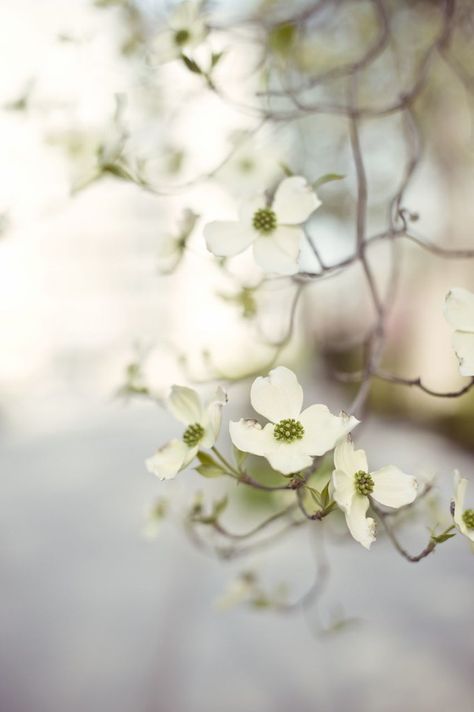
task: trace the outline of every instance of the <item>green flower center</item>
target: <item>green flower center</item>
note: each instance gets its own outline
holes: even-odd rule
[[[242,172],[248,173],[252,171],[255,167],[255,164],[253,160],[249,158],[244,158],[239,162],[239,166]]]
[[[473,509],[469,509],[464,511],[462,518],[464,523],[468,529],[474,529],[474,511]]]
[[[300,422],[294,419],[283,419],[274,426],[274,438],[278,441],[290,443],[296,440],[301,440],[304,435],[304,427]]]
[[[185,44],[189,41],[190,37],[190,33],[189,31],[185,29],[181,29],[176,32],[174,36],[175,43],[179,46],[181,46]]]
[[[363,471],[357,471],[354,476],[354,484],[357,494],[361,495],[366,496],[370,495],[373,491],[374,487],[374,482],[372,477],[370,474]]]
[[[182,438],[185,444],[190,447],[193,447],[197,445],[204,435],[204,429],[199,423],[195,423],[188,426],[188,427],[184,433]]]
[[[252,223],[254,228],[258,231],[264,234],[269,234],[275,230],[277,226],[277,219],[276,215],[274,211],[268,208],[264,208],[262,209],[258,209],[254,214]]]

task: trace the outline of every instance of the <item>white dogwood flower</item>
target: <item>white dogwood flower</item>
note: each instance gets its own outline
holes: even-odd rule
[[[303,391],[294,373],[286,367],[278,367],[270,371],[269,377],[260,377],[255,380],[251,388],[251,402],[253,409],[271,421],[263,427],[256,421],[242,419],[237,422],[231,422],[229,428],[232,441],[238,450],[265,457],[274,469],[284,474],[295,473],[311,465],[314,457],[322,455],[332,449],[338,440],[352,430],[360,422],[353,417],[332,415],[326,405],[313,405],[302,411],[303,399]]]
[[[162,480],[172,479],[180,471],[186,468],[201,448],[211,448],[215,443],[219,433],[221,421],[221,410],[227,399],[225,392],[219,387],[216,392],[215,399],[206,406],[204,406],[197,392],[190,388],[182,386],[174,385],[166,404],[168,410],[175,418],[186,426],[181,439],[175,438],[162,447],[152,456],[146,460],[146,466],[148,470]]]
[[[285,179],[278,185],[273,201],[269,205],[264,196],[260,196],[245,203],[240,211],[239,222],[217,221],[205,225],[204,234],[208,249],[218,257],[232,257],[242,252],[252,245],[255,261],[266,272],[287,275],[295,274],[298,270],[298,258],[302,239],[304,235],[301,226],[321,204],[315,192],[302,176],[292,176]]]
[[[203,15],[200,3],[184,1],[180,3],[170,14],[167,19],[167,28],[158,33],[152,44],[152,57],[162,63],[177,59],[182,53],[193,49],[203,42],[208,32],[207,26]]]
[[[444,312],[445,317],[449,323],[455,330],[453,337],[453,347],[457,356],[461,375],[466,376],[474,376],[474,293],[462,288],[452,288],[446,297]]]
[[[385,466],[374,472],[369,473],[366,453],[362,450],[354,450],[354,445],[348,438],[338,444],[334,453],[334,469],[332,477],[333,493],[334,499],[345,514],[347,524],[353,538],[368,549],[375,539],[375,521],[366,515],[370,503],[369,496],[382,505],[396,509],[414,501],[417,493],[417,483],[414,477],[407,475],[394,466]]]
[[[454,477],[454,486],[455,490],[454,501],[454,509],[453,516],[455,524],[458,530],[472,542],[474,543],[474,509],[465,509],[464,507],[465,495],[468,482],[466,478],[461,478],[459,472],[455,470]]]

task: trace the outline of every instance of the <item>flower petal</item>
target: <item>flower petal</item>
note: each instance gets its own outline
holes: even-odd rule
[[[366,517],[367,510],[369,505],[369,501],[367,497],[359,495],[355,495],[352,501],[352,505],[346,513],[346,522],[353,538],[369,550],[371,545],[375,540],[375,521],[371,518]]]
[[[315,192],[306,180],[306,179],[300,176],[292,176],[283,180],[278,187],[275,196],[272,207],[277,215],[278,223],[288,225],[296,225],[304,223],[313,211],[314,211],[322,204]]]
[[[271,448],[273,436],[268,430],[264,429],[257,421],[248,419],[242,419],[239,421],[230,421],[229,426],[230,437],[233,443],[239,450],[253,454],[262,456]]]
[[[296,227],[279,225],[274,232],[267,235],[259,235],[257,232],[257,238],[254,243],[253,248],[254,256],[255,260],[264,272],[282,275],[291,275],[297,273],[299,268],[298,259],[302,235],[302,231]]]
[[[176,59],[181,54],[181,47],[175,42],[175,31],[170,29],[166,29],[157,34],[152,43],[150,49],[151,59],[159,63],[164,63]]]
[[[474,333],[456,331],[453,335],[452,344],[459,362],[459,369],[462,376],[474,376]]]
[[[301,446],[299,441],[295,441],[291,443],[278,442],[273,437],[273,425],[269,424],[264,429],[269,430],[273,441],[270,448],[264,455],[273,469],[283,474],[288,475],[299,471],[310,466],[313,461],[312,457],[301,450]]]
[[[354,477],[341,470],[335,469],[332,476],[333,494],[333,498],[337,503],[345,512],[349,511],[352,504],[352,500],[355,495],[354,481]]]
[[[269,377],[258,377],[254,382],[251,388],[250,400],[254,409],[269,420],[276,423],[283,419],[299,417],[303,401],[303,390],[295,375],[290,369],[280,366],[270,371]]]
[[[445,317],[451,326],[460,331],[474,332],[474,293],[462,288],[454,288],[447,294],[444,309],[444,313]]]
[[[217,221],[206,224],[203,232],[206,242],[208,250],[217,256],[228,257],[232,257],[242,252],[250,246],[258,236],[258,233],[250,226],[241,222]]]
[[[465,509],[465,495],[468,482],[466,478],[461,478],[459,472],[455,470],[454,477],[455,494],[454,499],[454,512],[453,516],[455,524],[460,532],[474,542],[474,530],[468,528],[464,521],[463,516]]]
[[[199,396],[196,391],[190,388],[182,386],[174,385],[171,390],[171,393],[167,401],[167,408],[176,419],[186,425],[197,423],[201,423],[203,416],[203,408]]]
[[[354,474],[359,471],[368,472],[368,466],[366,454],[364,450],[355,450],[352,441],[347,438],[338,443],[334,453],[334,464],[336,469],[342,471],[351,476],[352,480]]]
[[[352,431],[359,421],[352,416],[343,415],[339,416],[332,415],[326,405],[316,404],[304,410],[300,415],[299,419],[304,428],[304,436],[302,443],[308,453],[314,456],[324,454],[333,448],[336,444],[338,440]]]
[[[259,194],[246,201],[242,203],[241,207],[239,211],[239,218],[240,222],[246,225],[252,225],[255,212],[261,209],[265,209],[267,204],[264,194]]]
[[[374,487],[372,495],[375,500],[381,504],[389,507],[396,508],[409,504],[415,500],[417,493],[417,482],[415,478],[404,473],[396,467],[392,466],[386,466],[376,471],[371,474],[374,481]]]
[[[227,403],[228,399],[226,392],[219,386],[214,399],[207,407],[202,424],[205,429],[205,434],[201,442],[201,445],[206,448],[212,447],[215,443],[219,434],[221,423],[222,407]]]
[[[174,439],[161,448],[145,462],[147,470],[162,480],[167,480],[171,479],[191,461],[196,453],[197,448],[190,450],[182,440]]]

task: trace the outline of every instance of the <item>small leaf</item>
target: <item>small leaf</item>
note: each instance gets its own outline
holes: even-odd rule
[[[213,465],[215,466],[219,466],[219,465],[215,459],[209,454],[203,451],[199,451],[196,456],[200,463],[207,466]]]
[[[313,182],[312,186],[314,190],[327,183],[344,179],[345,175],[329,173],[322,176]]]
[[[208,478],[213,478],[221,476],[225,474],[224,470],[216,463],[212,465],[200,465],[194,469],[202,476]]]
[[[228,499],[226,495],[223,498],[215,502],[213,508],[213,515],[216,520],[226,509],[228,503]]]
[[[233,452],[235,461],[237,465],[237,469],[240,471],[247,457],[247,453],[243,452],[237,448],[238,447],[233,446]]]
[[[190,72],[198,74],[202,74],[203,73],[201,69],[197,63],[194,60],[187,56],[183,54],[181,54],[181,58],[183,62],[187,68]]]
[[[211,69],[212,69],[218,64],[222,57],[224,53],[223,51],[220,52],[212,53],[211,58]]]
[[[284,173],[287,177],[292,177],[290,176],[296,175],[294,173],[289,166],[285,163],[280,161],[279,164],[280,167]]]

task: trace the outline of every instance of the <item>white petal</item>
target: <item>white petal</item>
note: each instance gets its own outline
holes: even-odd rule
[[[316,210],[321,204],[315,192],[305,179],[300,176],[292,176],[283,180],[278,187],[275,196],[272,207],[276,213],[279,224],[296,225],[304,223],[314,210]]]
[[[187,29],[191,30],[194,23],[199,20],[199,8],[197,4],[198,3],[186,1],[180,3],[173,9],[168,18],[168,23],[174,30]]]
[[[279,225],[274,232],[267,235],[261,235],[256,232],[257,237],[253,246],[254,257],[256,262],[264,272],[290,276],[298,272],[299,267],[298,260],[302,236],[302,231],[296,227],[290,227]]]
[[[334,453],[334,464],[336,469],[341,470],[351,476],[352,480],[355,473],[361,471],[368,473],[368,466],[366,454],[364,450],[354,450],[354,444],[347,438],[338,443]]]
[[[298,419],[303,401],[303,390],[295,375],[290,369],[280,366],[270,371],[269,377],[258,377],[252,385],[250,398],[253,409],[275,424],[283,419],[291,418]]]
[[[176,474],[186,466],[193,458],[197,450],[195,447],[191,451],[182,440],[174,439],[158,450],[153,456],[146,460],[146,464],[147,470],[162,480],[166,480],[174,478]]]
[[[342,509],[346,512],[351,508],[352,500],[355,495],[354,481],[354,477],[344,472],[346,471],[335,469],[332,476],[333,494],[333,498]]]
[[[206,448],[212,447],[215,443],[219,434],[221,424],[222,408],[227,402],[228,398],[226,393],[220,386],[217,390],[215,398],[207,407],[202,424],[205,429],[205,434],[201,442],[202,446]]]
[[[258,236],[258,234],[252,227],[241,222],[216,221],[206,225],[203,232],[206,242],[208,250],[217,256],[230,257],[237,255],[247,249]]]
[[[239,220],[244,224],[248,225],[252,225],[255,212],[259,210],[264,209],[267,207],[265,196],[262,194],[253,197],[242,204],[239,213]]]
[[[458,471],[455,471],[454,480],[455,487],[454,508],[454,522],[461,533],[470,537],[470,533],[463,519],[463,515],[465,506],[465,495],[468,482],[466,478],[461,478]],[[474,537],[474,532],[472,532],[472,533]]]
[[[392,466],[386,466],[376,471],[371,474],[374,481],[374,489],[372,495],[375,500],[381,504],[389,507],[396,508],[409,504],[415,500],[417,493],[417,482],[415,478],[404,473],[396,467]]]
[[[153,60],[159,63],[163,63],[174,60],[180,55],[181,49],[175,42],[175,31],[167,29],[159,33],[153,41],[151,45],[151,56]]]
[[[474,293],[462,288],[454,288],[447,294],[444,309],[445,317],[450,324],[455,329],[461,331],[474,332]]]
[[[286,475],[295,473],[310,466],[313,461],[312,457],[302,451],[300,441],[295,441],[291,443],[286,443],[277,441],[273,438],[270,450],[264,454],[273,469]],[[264,429],[270,431],[272,438],[273,436],[273,425],[269,424]]]
[[[171,390],[167,403],[167,408],[175,418],[184,424],[189,425],[195,423],[201,423],[203,416],[203,408],[199,396],[196,391],[190,388],[182,386],[174,385]]]
[[[458,359],[459,361],[459,369],[462,376],[474,376],[474,333],[456,331],[453,335],[452,343]]]
[[[365,548],[370,549],[371,544],[375,541],[375,521],[371,518],[366,518],[366,514],[369,504],[368,498],[360,495],[355,495],[352,501],[352,505],[350,509],[346,514],[346,521],[351,534],[355,540],[362,544]]]
[[[233,443],[239,450],[253,454],[262,456],[271,448],[272,444],[271,439],[274,439],[271,433],[265,429],[255,420],[242,419],[239,421],[230,421],[229,426],[230,437]]]
[[[325,405],[316,404],[304,410],[300,415],[299,419],[304,428],[304,437],[302,442],[308,454],[315,455],[321,455],[334,448],[338,440],[348,434],[359,422],[356,418],[344,415],[338,416],[333,415]]]

